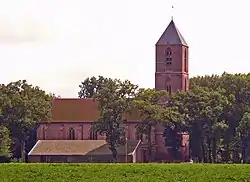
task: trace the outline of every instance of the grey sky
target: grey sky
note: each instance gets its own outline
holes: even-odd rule
[[[29,83],[39,86],[46,90],[60,95],[64,97],[77,97],[79,83],[88,76],[99,75],[128,79],[143,87],[154,87],[155,55],[155,44],[171,20],[172,12],[171,7],[174,3],[174,21],[190,47],[189,67],[190,75],[220,74],[224,71],[231,72],[249,72],[247,52],[250,40],[250,30],[248,17],[250,17],[249,2],[245,0],[234,1],[222,0],[218,1],[176,0],[169,1],[163,0],[148,1],[142,0],[105,0],[93,0],[89,1],[81,0],[24,0],[20,1],[14,0],[0,0],[0,59],[3,67],[0,74],[2,83],[6,83],[20,79],[27,79]]]

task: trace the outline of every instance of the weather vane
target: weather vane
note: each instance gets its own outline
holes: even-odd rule
[[[172,4],[172,16],[171,17],[173,21],[174,10],[174,6]]]

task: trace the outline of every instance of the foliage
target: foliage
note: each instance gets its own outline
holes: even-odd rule
[[[0,126],[0,157],[11,157],[11,150],[10,152],[11,142],[10,133],[7,127],[6,128],[3,124],[1,125]],[[1,159],[0,161],[1,163]]]
[[[93,124],[93,129],[94,131],[106,136],[106,140],[113,155],[114,161],[118,160],[117,159],[117,148],[121,145],[125,145],[126,141],[125,136],[125,126],[123,118],[124,115],[128,110],[132,101],[137,89],[137,86],[126,80],[121,82],[121,80],[108,78],[108,79],[100,77],[105,80],[105,85],[102,85],[102,88],[95,92],[93,97],[98,103],[100,115],[98,121]],[[96,80],[93,77],[92,80]]]
[[[101,88],[105,86],[109,79],[105,78],[102,76],[98,76],[98,78],[94,77],[88,78],[87,78],[79,85],[80,89],[80,91],[78,93],[78,97],[81,98],[93,98],[95,94],[97,94]]]
[[[176,113],[176,108],[178,109],[177,111],[182,115],[185,122],[183,126],[189,131],[191,139],[191,149],[193,153],[193,156],[198,157],[199,161],[210,162],[216,162],[216,154],[212,155],[212,152],[216,150],[215,146],[217,146],[212,142],[215,142],[215,133],[216,127],[218,122],[223,122],[222,117],[224,109],[227,105],[228,102],[226,98],[218,92],[214,91],[210,91],[209,89],[200,87],[196,87],[191,90],[186,92],[180,92],[175,94],[171,96],[171,103],[169,106],[175,110]],[[205,156],[203,154],[206,149],[209,155]],[[206,147],[203,143],[207,143]]]
[[[212,96],[207,101],[203,102],[203,107],[199,106],[195,115],[197,118],[202,112],[203,108],[209,108],[209,104],[211,108],[207,115],[211,118],[209,119],[203,118],[194,125],[190,126],[192,130],[191,135],[207,136],[201,141],[200,141],[198,146],[202,146],[203,149],[193,149],[192,151],[195,155],[200,157],[199,161],[212,162],[231,162],[235,163],[246,162],[248,157],[245,155],[250,155],[247,151],[248,146],[247,142],[245,142],[248,135],[247,131],[249,114],[250,92],[250,74],[232,74],[224,73],[220,76],[218,75],[190,78],[190,86],[191,92],[198,87],[202,87],[208,93]],[[191,143],[197,143],[197,141],[191,138]],[[194,113],[193,109],[188,111],[189,114]],[[213,108],[209,103],[214,102]],[[213,153],[213,157],[211,157],[210,153]]]
[[[239,144],[240,151],[242,155],[242,159],[244,163],[250,162],[250,114],[249,112],[245,112],[236,129],[238,135],[237,137]]]
[[[136,94],[132,104],[133,105],[132,109],[136,109],[139,111],[141,118],[141,123],[137,125],[137,134],[141,135],[141,140],[143,135],[145,134],[148,145],[149,157],[149,161],[153,160],[152,159],[152,129],[158,124],[166,124],[167,120],[166,121],[164,117],[166,112],[165,108],[160,105],[160,102],[165,101],[166,97],[168,96],[166,91],[159,91],[152,89],[140,89]]]
[[[30,148],[26,148],[26,143],[31,140],[30,135],[35,130],[36,124],[40,121],[46,121],[50,119],[51,103],[51,99],[55,96],[51,94],[47,94],[42,90],[38,87],[35,87],[29,84],[28,84],[26,80],[20,80],[18,81],[9,83],[9,84],[0,86],[1,100],[0,98],[1,112],[1,120],[3,124],[7,127],[10,132],[12,141],[14,144],[12,147],[13,150],[20,148],[20,151],[22,159],[25,160],[25,154],[27,150],[30,150]]]
[[[190,135],[190,142],[191,156],[201,162],[229,162],[238,163],[242,162],[247,163],[250,156],[249,144],[250,135],[248,135],[250,106],[250,74],[232,74],[224,73],[221,75],[216,75],[190,78],[190,91],[173,93],[168,97],[165,92],[160,92],[153,89],[141,89],[135,94],[130,99],[126,107],[121,103],[124,103],[119,94],[115,94],[117,89],[116,84],[103,76],[87,78],[80,87],[79,97],[88,98],[98,96],[97,98],[102,100],[100,107],[101,115],[100,120],[106,120],[100,128],[104,128],[118,121],[120,130],[117,134],[123,136],[122,114],[128,109],[139,109],[142,121],[137,127],[137,132],[141,134],[145,134],[149,145],[149,151],[151,151],[152,128],[160,124],[166,125],[165,140],[166,145],[171,145],[173,155],[180,150],[180,138],[178,133],[187,131]],[[119,105],[123,105],[125,107],[114,107]],[[119,144],[123,142],[117,140]],[[120,108],[119,112],[117,108]]]
[[[73,164],[2,164],[0,167],[0,175],[4,182],[22,182],[45,181],[43,182],[52,181],[56,182],[67,181],[82,181],[86,182],[99,181],[106,182],[115,181],[119,182],[132,181],[145,181],[151,182],[162,181],[166,182],[181,181],[191,182],[195,181],[199,182],[210,181],[217,181],[221,182],[228,181],[249,181],[250,177],[250,172],[249,174],[250,166],[248,165],[233,165],[223,164],[219,165],[213,164],[79,164],[81,165]]]
[[[138,89],[138,87],[127,80],[123,81],[116,79],[104,78],[103,76],[87,78],[81,83],[80,87],[79,98],[93,98],[99,105],[100,116],[97,122],[93,125],[93,129],[105,135],[115,159],[116,159],[116,148],[125,143],[125,127],[124,114],[132,109],[136,109],[140,110],[142,122],[137,127],[138,133],[146,134],[150,149],[152,129],[159,124],[165,125],[167,130],[165,137],[166,143],[171,145],[175,152],[179,150],[180,142],[176,134],[183,131],[190,133],[190,142],[191,156],[201,162],[226,163],[250,163],[250,153],[249,133],[250,125],[250,74],[232,74],[224,73],[221,75],[216,75],[190,78],[190,89],[186,92],[177,92],[167,96],[165,91],[160,92],[153,89]],[[1,136],[0,151],[9,157],[9,137],[11,140],[10,152],[14,158],[20,158],[21,153],[23,159],[27,151],[34,145],[36,128],[38,121],[45,121],[50,119],[51,99],[56,97],[55,95],[46,93],[38,87],[28,84],[24,79],[4,85],[0,85],[0,130]]]

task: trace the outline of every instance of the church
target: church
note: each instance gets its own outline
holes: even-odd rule
[[[74,163],[97,162],[112,162],[112,154],[105,140],[105,136],[103,136],[91,131],[91,124],[98,119],[98,105],[91,99],[83,99],[75,98],[71,99],[65,98],[57,98],[52,101],[52,117],[51,121],[46,121],[40,122],[37,131],[37,142],[28,154],[28,162],[41,162]],[[156,52],[155,67],[155,90],[165,90],[171,94],[179,90],[186,91],[189,87],[188,60],[188,45],[177,28],[173,20],[171,21],[155,45]],[[148,140],[143,136],[137,136],[136,131],[136,125],[141,122],[139,114],[136,111],[126,115],[126,145],[118,147],[118,162],[131,162],[136,163],[149,162]],[[170,147],[166,146],[164,137],[163,136],[165,127],[158,125],[153,128],[151,139],[152,138],[153,162],[175,162],[169,151]],[[186,133],[179,133],[181,140],[180,145],[180,156],[179,162],[185,162],[190,160],[189,151],[189,135]]]

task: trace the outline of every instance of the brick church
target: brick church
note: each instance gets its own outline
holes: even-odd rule
[[[53,100],[52,105],[52,117],[51,121],[40,122],[37,131],[37,142],[28,154],[28,162],[66,162],[70,163],[85,162],[108,162],[112,161],[112,155],[105,140],[105,137],[91,131],[91,124],[97,120],[98,116],[98,104],[91,99],[65,99],[62,98]],[[189,85],[188,62],[188,45],[172,20],[156,44],[155,77],[155,89],[160,90],[166,90],[171,93],[181,90],[187,91]],[[135,111],[125,116],[126,122],[126,145],[118,147],[118,162],[149,162],[148,147],[148,142],[146,136],[138,136],[136,130],[136,125],[141,122],[139,114]],[[173,158],[170,154],[169,149],[171,147],[166,146],[164,137],[163,136],[165,127],[158,125],[153,128],[151,139],[152,137],[153,162],[159,162],[164,161],[169,162],[173,162]],[[189,160],[189,135],[185,133],[178,133],[181,139],[180,154],[180,161],[184,162]]]

